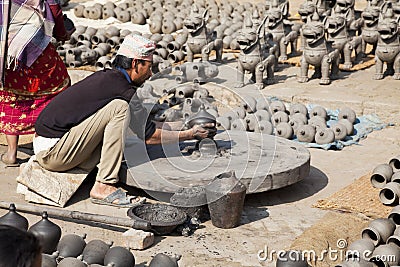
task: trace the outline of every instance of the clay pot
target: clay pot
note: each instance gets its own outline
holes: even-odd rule
[[[51,255],[46,254],[42,254],[42,263],[41,267],[57,267],[57,258],[59,254],[57,250],[56,252],[55,252]]]
[[[108,39],[115,36],[120,36],[120,31],[117,27],[113,26],[109,26],[105,31],[105,35]]]
[[[194,92],[194,88],[191,86],[182,86],[178,88],[177,87],[175,94],[176,97],[184,98],[188,97],[192,97]]]
[[[377,247],[374,251],[369,261],[374,263],[374,265],[379,266],[398,266],[398,265],[400,261],[400,250],[398,246],[393,244],[385,244]]]
[[[86,243],[84,239],[86,238],[86,234],[85,234],[81,236],[74,234],[70,234],[63,236],[60,240],[57,246],[57,251],[59,251],[59,256],[63,258],[72,257],[77,257],[82,254],[83,251],[86,245]]]
[[[107,43],[100,43],[96,46],[97,47],[93,49],[97,54],[99,56],[106,56],[109,52],[110,54],[111,49],[111,45]]]
[[[337,123],[340,123],[346,126],[347,131],[347,135],[353,135],[354,130],[354,126],[353,125],[349,120],[345,119],[341,119],[337,121],[339,122]]]
[[[312,143],[314,140],[316,132],[316,130],[313,126],[309,125],[300,125],[297,129],[296,134],[298,141],[303,142]]]
[[[227,36],[223,37],[223,48],[226,49],[230,49],[230,44],[232,43],[233,39],[231,35],[225,35]]]
[[[325,119],[326,121],[327,119],[327,112],[325,108],[321,106],[316,106],[312,108],[309,114],[311,116],[309,117],[319,116]]]
[[[163,59],[167,59],[168,53],[168,51],[164,48],[159,48],[155,50],[153,54],[156,55],[160,56]]]
[[[150,40],[155,41],[153,42],[157,43],[162,40],[163,36],[161,35],[162,34],[156,33],[151,35]]]
[[[90,19],[97,20],[102,18],[102,7],[92,7],[90,10],[89,17]]]
[[[114,267],[131,267],[135,265],[135,259],[133,254],[127,249],[123,247],[117,246],[109,249],[106,254],[104,260],[104,264],[106,265],[110,265]]]
[[[400,227],[397,226],[393,234],[394,235],[392,235],[388,238],[386,243],[389,244],[394,244],[398,246],[399,248],[400,246]]]
[[[349,120],[352,124],[354,124],[356,120],[356,113],[350,108],[346,107],[341,109],[340,110],[338,115],[338,119],[345,119]]]
[[[118,45],[120,44],[120,37],[118,36],[112,36],[114,37],[110,37],[107,41],[107,45],[108,44],[113,48],[114,48]]]
[[[221,174],[215,177],[206,187],[206,195],[212,223],[214,226],[225,229],[229,228],[233,228],[239,225],[242,212],[247,189],[236,177],[234,171],[230,171]]]
[[[400,206],[398,205],[399,206],[395,206],[392,210],[388,217],[389,219],[397,225],[400,225]]]
[[[308,263],[307,262],[306,257],[304,257],[301,251],[291,250],[280,254],[276,262],[276,267],[309,267]]]
[[[241,101],[241,105],[244,109],[245,111],[249,113],[253,113],[256,112],[257,108],[256,110],[257,100],[255,98],[249,95],[244,95]]]
[[[390,182],[385,185],[385,187],[380,191],[379,196],[379,197],[382,203],[386,205],[395,205],[399,204],[400,188],[400,184],[396,182]]]
[[[98,30],[92,27],[87,27],[84,33],[83,33],[78,36],[78,40],[81,41],[88,40],[86,41],[91,41],[91,37],[95,35],[97,31]]]
[[[122,10],[121,12],[117,13],[117,19],[123,23],[128,22],[131,20],[131,16],[129,12],[129,11]]]
[[[176,42],[181,46],[186,43],[188,37],[188,33],[186,32],[181,32],[179,33],[178,33],[175,39]]]
[[[381,164],[377,166],[376,166],[373,171],[370,180],[373,187],[378,188],[383,188],[386,184],[390,182],[393,174],[393,170],[391,166],[388,164]]]
[[[246,112],[243,107],[237,107],[231,110],[234,112],[238,115],[238,118],[243,119],[245,118],[246,114]]]
[[[240,131],[246,131],[247,129],[247,124],[245,120],[241,118],[236,118],[238,119],[233,119],[231,123],[231,130]]]
[[[205,110],[205,108],[204,104],[201,104],[199,111],[190,118],[189,119],[186,123],[189,127],[190,128],[191,128],[195,125],[201,125],[209,123],[213,123],[216,124],[216,120],[214,116],[213,116]]]
[[[276,125],[283,122],[287,123],[289,121],[289,117],[288,114],[283,111],[278,111],[274,113],[271,118],[271,122],[275,125]]]
[[[45,210],[42,215],[42,219],[38,222],[30,227],[28,231],[35,235],[39,240],[42,247],[42,252],[46,254],[50,254],[54,252],[60,239],[61,235],[61,228],[56,224],[52,222],[48,219],[48,215]]]
[[[170,257],[164,254],[160,253],[159,253],[152,259],[149,265],[149,267],[178,267],[178,262],[180,258],[181,257]]]
[[[109,8],[103,8],[102,13],[102,19],[106,20],[107,19],[111,17],[116,17],[116,15],[113,9]]]
[[[134,12],[136,13],[132,13],[131,18],[132,23],[140,25],[145,25],[146,23],[146,19],[143,13],[139,12]]]
[[[372,240],[368,238],[369,239],[360,239],[355,241],[351,243],[347,249],[346,254],[346,259],[369,259],[371,256],[375,248],[375,246]]]
[[[177,43],[179,42],[173,41],[167,44],[167,50],[171,53],[175,51],[180,49],[181,48],[181,44]]]
[[[267,110],[267,111],[269,110],[269,106],[268,101],[263,98],[259,98],[261,99],[257,99],[256,108],[257,111],[262,110]]]
[[[400,155],[397,156],[393,158],[389,161],[389,165],[392,167],[395,172],[400,171]]]
[[[259,121],[269,121],[270,123],[271,119],[271,115],[268,110],[261,109],[257,109],[257,112],[256,110],[255,114],[258,118]]]
[[[334,132],[335,136],[335,140],[344,140],[346,138],[347,134],[347,129],[345,125],[341,123],[335,123],[335,124],[331,126],[331,128]]]
[[[270,110],[270,113],[273,114],[279,111],[281,111],[285,112],[286,110],[286,108],[283,102],[281,101],[272,101],[269,106]]]
[[[83,261],[87,263],[88,264],[95,264],[93,263],[99,264],[103,264],[105,255],[110,248],[112,244],[112,242],[107,244],[104,241],[95,239],[88,242],[84,249],[82,253],[83,259]]]
[[[58,263],[58,267],[86,267],[87,265],[83,262],[80,260],[76,258],[68,257],[70,258],[65,258]]]
[[[379,218],[370,222],[367,228],[362,229],[362,238],[367,238],[371,239],[375,246],[386,243],[387,239],[392,235],[394,231],[396,226],[394,222],[392,220],[384,218]]]
[[[275,134],[280,137],[287,139],[292,139],[293,135],[293,129],[290,125],[289,123],[285,122],[281,122],[277,124],[275,130]]]
[[[26,231],[28,228],[29,224],[27,219],[23,216],[16,212],[15,204],[11,203],[9,207],[9,212],[1,217],[0,218],[0,224],[2,225],[6,225],[10,226]]]
[[[400,172],[396,172],[392,175],[391,179],[391,183],[392,182],[400,183]]]
[[[335,135],[332,129],[328,128],[323,128],[325,129],[319,128],[316,131],[315,140],[317,144],[327,144],[332,143],[335,139]]]
[[[228,117],[224,116],[220,117],[218,117],[216,118],[217,126],[219,129],[226,130],[230,130],[231,125],[231,121]]]
[[[185,57],[184,53],[182,51],[178,50],[176,51],[175,51],[169,54],[167,58],[168,58],[168,60],[172,63],[176,63],[182,61]]]
[[[171,20],[169,20],[164,22],[163,23],[161,29],[162,33],[167,34],[169,34],[175,32],[177,30],[176,27],[175,23]]]
[[[195,90],[193,94],[193,98],[196,99],[205,99],[209,97],[209,91],[207,89],[203,88],[199,88]],[[196,83],[196,81],[194,78],[194,82]]]
[[[74,15],[79,18],[83,17],[85,6],[80,4],[79,4],[75,6],[74,9]]]
[[[263,120],[265,121],[259,121],[256,125],[254,132],[259,133],[261,133],[271,135],[273,134],[273,130],[274,130],[272,123],[269,121]]]
[[[298,117],[290,117],[289,122],[288,122],[293,129],[293,130],[295,134],[297,130],[300,126],[304,125],[304,123],[302,119]],[[302,115],[304,114],[298,113],[296,114]]]
[[[308,124],[311,125],[317,129],[322,128],[327,128],[326,121],[323,117],[318,116],[314,116],[312,117],[308,120]]]
[[[112,1],[108,1],[104,3],[103,6],[103,10],[107,8],[109,8],[114,9],[115,7],[115,5]]]
[[[155,19],[151,20],[149,25],[149,29],[152,34],[159,33],[163,32],[162,31],[162,21],[159,19]]]
[[[306,117],[308,113],[307,107],[303,104],[299,103],[294,103],[296,104],[292,104],[289,109],[289,113],[290,115],[294,115],[296,113],[300,113],[305,115]]]
[[[250,131],[254,131],[257,126],[258,122],[259,122],[257,116],[255,114],[251,113],[252,114],[247,114],[244,119],[245,120],[247,125],[247,129]]]
[[[240,50],[240,46],[236,38],[233,38],[229,46],[230,49],[235,50]]]
[[[124,38],[126,36],[131,34],[133,32],[127,29],[123,29],[121,30],[120,31],[120,35],[119,33],[120,38]],[[121,40],[120,41],[121,43]]]

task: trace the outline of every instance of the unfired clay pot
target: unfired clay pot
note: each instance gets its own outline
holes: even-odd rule
[[[369,259],[371,256],[375,248],[375,246],[372,240],[368,238],[364,238],[355,241],[351,243],[347,249],[346,254],[347,259]]]
[[[392,220],[384,218],[379,218],[370,222],[367,228],[362,229],[362,238],[367,238],[371,239],[375,246],[386,243],[387,239],[392,235],[394,231],[396,226],[394,222]]]
[[[303,104],[299,103],[295,103],[290,106],[289,111],[290,115],[292,115],[296,113],[301,113],[307,116],[308,112],[307,107]]]
[[[293,129],[288,122],[281,122],[276,125],[275,134],[280,137],[287,139],[291,139],[293,136]]]
[[[309,112],[310,117],[319,116],[325,119],[326,121],[327,117],[327,112],[325,108],[321,106],[315,106],[315,107],[311,109],[310,114]]]
[[[270,107],[270,111],[272,115],[273,114],[279,111],[284,111],[282,112],[286,111],[286,107],[282,101],[272,101],[269,106]]]
[[[316,130],[315,140],[317,144],[327,144],[332,143],[335,139],[335,135],[332,129],[328,128],[323,128],[325,129],[320,128]]]
[[[356,120],[356,113],[350,108],[346,107],[341,109],[340,110],[338,115],[338,119],[345,119],[349,120],[352,124],[354,124]]]
[[[261,120],[263,121],[259,121],[254,130],[254,132],[266,134],[271,135],[273,134],[273,130],[274,130],[273,126],[271,122],[266,120]]]
[[[316,129],[321,128],[325,128],[327,127],[326,122],[326,120],[324,118],[317,115],[318,116],[314,116],[309,119],[308,124],[314,126]]]
[[[389,165],[392,167],[395,172],[400,171],[400,155],[397,156],[393,158],[389,161]]]
[[[296,133],[297,138],[300,142],[304,142],[311,143],[314,141],[316,131],[314,126],[309,125],[302,125],[298,127]]]
[[[258,109],[257,109],[256,113],[255,113],[259,120],[261,121],[265,120],[266,121],[271,121],[271,115],[268,110]]]
[[[379,165],[375,167],[372,173],[370,180],[373,187],[378,188],[383,188],[386,184],[390,182],[393,174],[393,170],[389,164],[379,164]]]
[[[340,141],[345,139],[347,135],[347,129],[345,125],[341,123],[335,123],[335,124],[331,126],[331,127],[334,132],[335,136],[335,140]]]
[[[400,190],[400,184],[396,182],[388,182],[380,192],[379,195],[379,197],[382,203],[386,205],[397,205],[399,204]]]

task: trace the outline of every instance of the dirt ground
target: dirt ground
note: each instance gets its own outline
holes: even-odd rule
[[[178,254],[182,256],[179,262],[180,267],[225,266],[276,266],[270,259],[260,259],[260,251],[270,252],[288,249],[292,247],[301,249],[303,244],[318,244],[322,243],[334,245],[337,239],[345,239],[350,242],[357,238],[356,232],[362,228],[368,218],[358,219],[344,217],[340,213],[316,209],[311,206],[319,200],[323,199],[352,183],[356,179],[372,170],[376,165],[387,162],[391,158],[400,154],[400,131],[398,114],[400,109],[400,82],[387,77],[380,81],[371,80],[375,70],[373,67],[355,72],[341,72],[340,77],[327,86],[320,86],[316,79],[302,85],[297,82],[296,77],[299,72],[299,67],[280,64],[281,70],[276,73],[277,83],[265,87],[261,92],[266,97],[274,96],[286,101],[320,105],[332,109],[348,106],[352,107],[359,115],[375,113],[384,121],[394,125],[370,134],[358,144],[347,147],[340,151],[326,150],[310,148],[311,158],[311,168],[310,175],[302,181],[288,187],[268,192],[249,195],[246,198],[240,226],[232,229],[221,229],[213,226],[211,221],[207,221],[189,237],[177,236],[157,236],[154,245],[144,251],[133,251],[136,259],[136,266],[146,267],[154,255],[161,252],[171,255]],[[87,233],[87,242],[93,239],[112,240],[116,246],[124,244],[122,234],[127,228],[110,226],[93,223],[87,224],[75,222],[71,220],[65,221],[53,218],[52,220],[61,226],[63,234],[74,233]],[[88,199],[89,191],[93,181],[87,180],[64,209],[121,217],[126,217],[126,209],[98,206],[91,203]],[[18,174],[18,168],[10,168],[0,165],[0,184],[2,195],[1,200],[16,203],[25,203],[23,196],[16,193],[16,178]],[[27,160],[32,153],[30,142],[31,137],[27,136],[21,140],[25,145],[19,148],[18,157]],[[31,226],[40,219],[37,215],[25,214]],[[330,227],[335,230],[333,235],[317,235],[316,231],[324,231]],[[78,80],[83,76],[82,72],[71,71],[70,75]],[[329,266],[329,261],[316,262],[316,266]],[[290,1],[293,10],[301,1]],[[6,150],[6,146],[0,145],[1,154]],[[140,190],[131,189],[135,193],[146,194]],[[4,136],[0,136],[0,142],[4,145]],[[235,89],[238,94],[245,93],[240,89]],[[0,215],[5,214],[6,210],[0,210]],[[363,1],[357,1],[357,5],[363,5]],[[315,230],[316,224],[321,230]],[[45,211],[48,206],[41,206]],[[325,222],[332,222],[328,227]]]

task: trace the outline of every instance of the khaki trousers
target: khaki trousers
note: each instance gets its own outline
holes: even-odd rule
[[[77,167],[89,171],[93,170],[97,164],[98,170],[96,181],[109,184],[118,182],[118,173],[120,168],[123,155],[123,134],[124,122],[129,104],[123,100],[115,99],[76,126],[71,128],[52,148],[46,151],[39,152],[36,156],[37,160],[41,166],[50,171],[62,172]]]

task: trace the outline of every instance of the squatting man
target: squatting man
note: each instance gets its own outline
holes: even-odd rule
[[[90,192],[90,198],[93,203],[124,207],[128,207],[143,202],[143,198],[127,195],[125,191],[115,186],[119,180],[118,175],[123,156],[123,129],[126,116],[130,115],[130,127],[140,139],[144,140],[146,144],[156,144],[176,142],[194,139],[202,139],[214,136],[216,132],[215,124],[197,125],[187,130],[180,130],[172,128],[167,129],[149,119],[148,113],[135,93],[137,88],[153,75],[151,70],[155,43],[139,35],[130,35],[125,37],[113,62],[113,68],[98,71],[68,88],[54,98],[39,116],[35,125],[36,133],[33,143],[37,162],[45,169],[56,172],[64,172],[76,167],[88,171],[98,168],[96,180]]]

